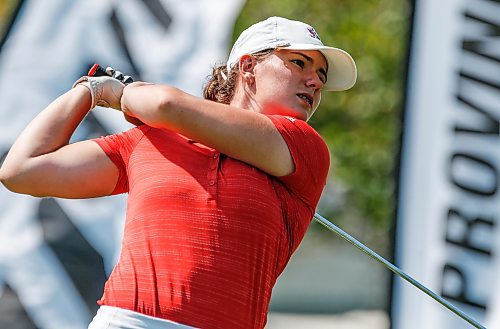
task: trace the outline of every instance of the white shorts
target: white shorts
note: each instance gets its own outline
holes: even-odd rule
[[[196,329],[196,328],[175,322],[146,315],[136,312],[120,308],[108,306],[100,306],[95,317],[89,325],[87,329]]]

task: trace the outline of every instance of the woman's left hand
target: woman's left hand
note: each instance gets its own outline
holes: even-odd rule
[[[120,81],[115,78],[107,76],[100,76],[96,77],[88,76],[83,76],[73,84],[73,88],[80,84],[88,88],[92,97],[92,101],[91,110],[96,106],[109,107],[117,110],[121,110],[121,99],[125,85]]]

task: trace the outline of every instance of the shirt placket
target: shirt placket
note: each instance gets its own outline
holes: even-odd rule
[[[208,170],[207,179],[208,184],[207,188],[209,195],[209,201],[214,201],[216,200],[218,181],[218,173],[217,173],[219,165],[220,157],[220,153],[214,150],[210,152],[209,166]]]

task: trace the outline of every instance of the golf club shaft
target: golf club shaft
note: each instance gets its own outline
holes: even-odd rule
[[[486,329],[486,328],[456,307],[417,281],[394,265],[382,257],[338,227],[316,212],[314,215],[314,219],[327,228],[333,231],[343,238],[374,259],[380,262],[390,270],[404,279],[428,295],[441,304],[476,328],[481,329]]]

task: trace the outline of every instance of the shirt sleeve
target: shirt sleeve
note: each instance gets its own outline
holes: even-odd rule
[[[314,212],[326,182],[330,165],[330,154],[327,145],[319,134],[305,121],[286,116],[272,115],[268,117],[270,118],[284,139],[290,151],[296,169],[291,174],[277,178],[284,183],[287,188],[310,207],[310,211]]]
[[[124,132],[93,139],[103,150],[113,163],[115,164],[119,171],[119,177],[114,190],[111,195],[124,193],[128,192],[128,177],[127,173],[128,161],[135,147],[138,143],[151,128],[151,127],[145,125],[136,127]]]

